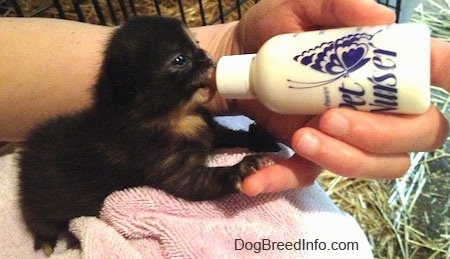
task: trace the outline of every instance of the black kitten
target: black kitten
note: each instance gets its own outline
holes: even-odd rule
[[[274,139],[254,125],[249,132],[229,130],[217,124],[213,119],[200,105],[211,99],[215,89],[206,88],[212,67],[212,61],[193,39],[186,28],[177,20],[159,17],[140,17],[130,21],[114,33],[106,51],[98,80],[94,88],[94,103],[91,108],[70,116],[61,116],[48,121],[34,129],[24,146],[19,160],[20,172],[20,198],[24,219],[35,238],[35,249],[46,248],[48,253],[53,248],[60,233],[66,229],[69,220],[82,215],[93,216],[98,215],[104,199],[114,191],[130,187],[147,185],[188,200],[204,200],[218,198],[237,191],[243,178],[253,171],[272,162],[267,157],[260,155],[247,156],[235,166],[211,168],[205,166],[205,160],[216,148],[225,147],[244,146],[256,151],[273,151],[278,149]]]

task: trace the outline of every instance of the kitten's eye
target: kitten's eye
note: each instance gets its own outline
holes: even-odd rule
[[[178,67],[178,68],[182,68],[186,66],[188,64],[189,58],[186,56],[182,54],[178,55],[172,62],[172,65]]]

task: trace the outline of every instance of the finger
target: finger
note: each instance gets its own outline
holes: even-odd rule
[[[430,106],[426,113],[419,115],[391,115],[352,111],[348,109],[330,109],[319,118],[319,128],[322,132],[360,149],[370,152],[383,154],[413,152],[414,151],[431,151],[441,146],[445,141],[448,135],[449,127],[447,120],[434,106]]]
[[[440,86],[450,92],[450,72],[449,74],[450,64],[449,62],[450,58],[450,43],[446,42],[436,39],[431,39],[431,82],[433,85]]]
[[[254,196],[261,193],[276,192],[294,188],[307,186],[311,185],[322,169],[316,165],[305,159],[295,155],[289,159],[285,160],[273,165],[268,166],[259,170],[255,173],[245,178],[242,184],[242,191],[249,196]]]
[[[404,174],[409,167],[410,163],[409,155],[405,153],[397,154],[375,154],[363,151],[355,147],[325,134],[315,129],[306,127],[297,131],[292,138],[292,147],[297,154],[317,164],[322,167],[342,176],[364,178],[395,178]]]
[[[327,0],[323,1],[317,1],[313,8],[309,7],[305,8],[309,21],[318,25],[331,27],[340,26],[361,26],[365,25],[388,24],[395,22],[395,14],[391,9],[372,0]],[[311,5],[312,1],[301,1],[306,5]],[[297,14],[301,17],[300,13]]]

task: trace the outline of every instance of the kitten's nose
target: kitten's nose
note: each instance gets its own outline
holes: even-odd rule
[[[199,50],[196,55],[198,60],[200,61],[201,65],[207,68],[212,68],[214,65],[214,63],[212,59],[211,55],[202,49],[199,49]]]
[[[213,67],[214,65],[214,63],[211,56],[207,53],[206,52],[207,66],[209,67]]]
[[[203,62],[204,63],[206,67],[211,68],[214,66],[214,63],[211,56],[207,53],[205,51],[205,54]]]

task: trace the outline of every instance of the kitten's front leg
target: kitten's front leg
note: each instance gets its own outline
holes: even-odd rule
[[[263,128],[255,123],[251,124],[248,131],[240,130],[232,130],[218,123],[205,108],[199,108],[198,112],[207,124],[213,136],[213,147],[217,149],[220,148],[229,148],[240,147],[247,148],[255,152],[276,152],[280,150],[280,147],[277,140]]]
[[[229,129],[217,123],[217,124],[213,126],[214,146],[216,148],[225,148],[242,147],[247,148],[255,152],[276,152],[280,150],[278,143],[278,141],[263,128],[258,125],[254,123],[250,125],[248,131],[238,130],[237,131]]]
[[[172,174],[159,181],[157,188],[161,189],[173,195],[187,200],[198,201],[216,199],[241,190],[241,183],[245,177],[264,167],[274,163],[272,159],[265,155],[257,154],[244,157],[242,161],[233,166],[227,167],[208,167],[204,165],[204,160],[198,164],[199,161],[193,156],[189,157],[185,157],[185,165],[180,168],[171,168]],[[197,160],[196,164],[192,163]]]

